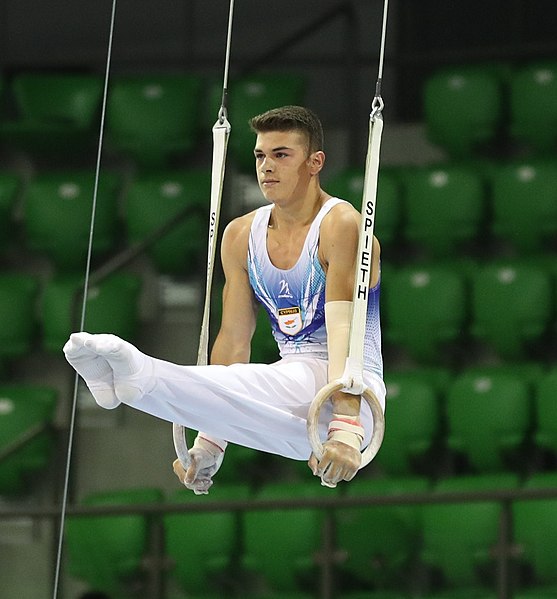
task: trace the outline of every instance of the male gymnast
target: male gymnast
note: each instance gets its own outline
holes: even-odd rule
[[[211,351],[209,366],[179,365],[148,356],[128,342],[110,334],[73,333],[64,347],[65,357],[85,381],[99,406],[110,409],[123,403],[157,417],[199,431],[190,451],[191,463],[186,472],[177,459],[172,467],[182,483],[197,494],[206,494],[223,459],[228,442],[298,460],[307,460],[311,470],[327,487],[354,478],[361,464],[361,447],[369,442],[374,425],[369,407],[359,396],[339,390],[320,412],[319,430],[325,440],[320,461],[313,455],[307,436],[306,418],[311,400],[324,385],[342,376],[347,355],[358,244],[360,213],[350,204],[323,191],[319,177],[325,163],[322,126],[317,116],[306,107],[286,106],[263,113],[249,120],[256,137],[254,153],[257,180],[267,204],[232,220],[226,227],[221,240],[221,259],[225,277],[221,326]],[[380,244],[374,237],[364,350],[364,382],[385,407],[379,307],[380,269]],[[281,358],[274,364],[250,364],[250,345],[260,304],[267,310]]]

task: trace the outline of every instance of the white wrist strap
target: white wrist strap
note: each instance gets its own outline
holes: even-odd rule
[[[328,440],[332,440],[342,442],[360,451],[365,432],[360,422],[360,416],[350,416],[338,414],[334,414],[329,424],[328,431]]]
[[[210,453],[216,458],[223,454],[227,446],[227,442],[223,440],[215,438],[210,436],[205,433],[199,432],[194,442],[193,447],[196,447],[204,449]]]

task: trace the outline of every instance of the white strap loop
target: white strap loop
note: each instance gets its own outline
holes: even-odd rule
[[[333,414],[332,420],[330,421],[328,429],[328,440],[337,441],[344,443],[360,452],[365,432],[360,422],[360,417],[349,416],[338,414]]]
[[[369,130],[361,214],[360,231],[353,298],[353,310],[350,330],[349,351],[344,372],[340,379],[325,386],[314,398],[308,412],[307,426],[309,441],[315,456],[320,460],[323,454],[323,447],[318,434],[318,418],[322,404],[335,392],[341,390],[361,396],[370,406],[373,415],[374,425],[370,443],[363,453],[360,468],[368,464],[375,456],[383,440],[385,424],[383,410],[375,395],[365,385],[363,379],[363,364],[365,329],[371,272],[373,241],[380,153],[383,124],[382,114],[383,102],[380,95],[384,61],[388,0],[384,0],[383,21],[378,75],[375,95],[369,120]]]
[[[213,151],[210,213],[207,264],[207,272],[204,309],[201,328],[197,362],[198,365],[208,365],[208,347],[211,293],[217,242],[217,237],[224,180],[227,145],[231,127],[226,117],[223,123],[218,120],[213,127]],[[174,423],[173,428],[173,438],[176,455],[185,469],[189,467],[190,461],[186,439],[186,432],[184,426]]]
[[[217,237],[224,180],[227,148],[231,127],[227,119],[227,110],[226,106],[233,17],[234,9],[234,0],[230,0],[223,81],[222,103],[218,114],[218,118],[212,129],[213,139],[213,149],[211,183],[211,194],[209,224],[209,231],[205,299],[197,361],[197,365],[208,365],[208,346],[211,292],[217,243]],[[173,423],[173,438],[176,454],[185,470],[189,467],[190,461],[186,439],[186,429],[181,425]]]

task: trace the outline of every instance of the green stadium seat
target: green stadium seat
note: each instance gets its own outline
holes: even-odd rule
[[[189,489],[179,489],[169,497],[170,503],[184,504],[186,509],[182,512],[167,513],[163,517],[166,553],[172,563],[171,575],[183,591],[193,594],[224,589],[227,577],[230,579],[234,553],[240,549],[240,516],[233,511],[225,509],[203,512],[187,511],[189,505],[201,504],[209,502],[246,501],[250,495],[249,486],[239,484],[224,484],[219,480],[211,488],[208,496],[197,496]]]
[[[546,252],[531,254],[521,257],[521,263],[527,265],[529,264],[540,269],[548,274],[554,286],[557,286],[557,262],[554,258],[554,256],[551,251]]]
[[[140,276],[134,273],[122,272],[112,275],[100,283],[89,288],[87,298],[85,326],[84,330],[91,333],[111,333],[130,341],[136,337],[139,321],[139,300],[142,284]],[[69,337],[69,335],[79,329],[82,302],[83,280],[77,276],[62,276],[53,278],[45,284],[41,300],[41,308],[42,346],[46,351],[59,353]]]
[[[191,211],[158,241],[147,250],[157,271],[162,274],[179,275],[189,275],[198,273],[206,258],[211,186],[211,176],[209,171],[201,170],[185,170],[178,172],[155,172],[139,174],[131,183],[125,197],[125,224],[129,242],[138,243],[147,238],[158,228],[169,222],[179,213],[189,207]]]
[[[93,74],[71,73],[54,73],[24,72],[14,76],[10,86],[10,92],[14,102],[17,114],[13,120],[6,120],[0,126],[0,137],[8,147],[44,154],[58,153],[73,156],[76,152],[94,149],[99,133],[99,118],[103,84],[102,77]]]
[[[540,377],[539,381],[536,387],[535,398],[535,420],[536,424],[535,435],[535,442],[537,446],[550,453],[555,457],[557,454],[557,368]]]
[[[549,590],[554,597],[557,592],[557,572],[554,559],[557,548],[557,498],[515,500],[512,504],[512,512],[514,539],[515,544],[519,552],[519,562],[529,568],[531,572],[531,580],[527,581],[529,585],[540,592]],[[557,476],[556,472],[535,474],[524,483],[524,489],[557,489]]]
[[[39,291],[39,280],[31,274],[25,273],[0,272],[0,359],[10,359],[22,357],[31,350],[37,330],[37,324],[36,303]]]
[[[516,261],[488,262],[476,272],[472,279],[471,316],[470,331],[474,339],[496,353],[504,360],[519,360],[528,358],[536,347],[543,344],[544,336],[551,323],[552,313],[552,285],[550,277],[547,272],[533,264],[521,264]]]
[[[398,241],[398,235],[400,231],[402,216],[402,201],[401,190],[396,178],[390,172],[379,172],[377,195],[377,207],[376,220],[374,224],[374,234],[380,241],[382,245],[391,245]],[[333,177],[328,179],[324,187],[328,193],[348,201],[361,211],[364,181],[364,168],[351,167],[336,173]]]
[[[515,376],[519,376],[528,386],[533,394],[539,381],[546,372],[545,366],[541,362],[521,361],[515,362],[509,361],[495,364],[484,364],[467,366],[466,372],[477,376],[490,376],[494,374],[498,374]]]
[[[344,558],[340,568],[345,575],[346,580],[351,580],[355,588],[361,586],[370,587],[375,590],[409,591],[408,585],[409,581],[405,574],[413,569],[421,533],[420,508],[417,504],[400,505],[369,505],[354,507],[343,507],[335,510],[336,528],[336,548]],[[345,496],[352,498],[404,496],[425,493],[429,486],[427,479],[420,477],[392,477],[381,479],[368,479],[356,477],[346,488]]]
[[[516,374],[495,373],[482,375],[471,372],[464,372],[455,379],[446,395],[447,445],[455,454],[464,455],[472,469],[479,472],[494,472],[521,468],[520,452],[531,425],[530,413],[532,397],[528,383]]]
[[[49,387],[26,384],[2,384],[0,388],[0,457],[0,495],[17,495],[27,490],[30,485],[30,476],[45,468],[53,456],[55,445],[53,425],[58,398],[57,391]]]
[[[437,394],[433,386],[419,377],[413,378],[407,374],[400,376],[392,372],[386,374],[385,381],[387,392],[386,423],[388,434],[385,435],[381,448],[373,463],[390,476],[422,472],[425,464],[431,463],[430,453],[441,424]]]
[[[13,220],[13,213],[15,202],[21,186],[21,181],[19,175],[6,171],[0,171],[0,251],[4,251],[7,247],[12,238]]]
[[[538,254],[557,240],[557,203],[554,199],[557,195],[557,164],[553,161],[543,161],[539,159],[501,165],[493,170],[490,177],[492,212],[492,232],[495,238],[509,245],[522,255],[527,254]]]
[[[293,509],[282,509],[248,510],[244,515],[244,549],[242,562],[244,567],[256,577],[261,577],[263,585],[277,592],[315,590],[318,578],[317,574],[318,570],[317,556],[320,550],[324,511],[317,508],[300,507]],[[308,498],[333,497],[339,490],[321,487],[314,479],[307,482],[268,483],[255,494],[255,499],[266,500],[288,500]]]
[[[153,73],[137,75],[120,75],[113,78],[108,98],[107,109],[107,145],[116,153],[131,157],[142,165],[159,168],[175,157],[186,155],[194,149],[198,141],[199,119],[202,97],[202,80],[198,75],[182,73],[174,74]]]
[[[527,144],[535,151],[542,152],[554,149],[557,141],[557,61],[549,61],[532,63],[517,69],[510,78],[510,134],[516,139]]]
[[[47,257],[60,270],[81,272],[85,269],[92,215],[94,188],[94,173],[79,171],[44,172],[37,176],[29,183],[24,200],[24,226],[26,242],[30,249]],[[104,172],[100,176],[95,214],[95,228],[93,238],[93,257],[101,257],[114,247],[117,223],[118,197],[120,181],[116,174]]]
[[[228,148],[229,154],[234,163],[241,171],[248,172],[254,171],[255,163],[253,152],[255,141],[255,135],[251,131],[248,124],[249,119],[270,109],[286,105],[298,105],[304,103],[305,87],[305,77],[287,73],[262,73],[252,75],[231,81],[228,90],[228,118],[233,129],[229,139]],[[215,120],[220,105],[222,90],[215,87],[212,93],[213,97],[210,104],[215,107]]]
[[[425,251],[426,255],[436,259],[457,255],[465,250],[469,251],[478,240],[483,222],[485,201],[484,185],[481,176],[469,167],[454,165],[429,167],[414,169],[405,176],[404,189],[405,217],[404,238],[413,245]]]
[[[389,376],[391,373],[395,379],[400,380],[421,381],[430,387],[440,396],[444,395],[454,377],[454,372],[450,369],[445,367],[432,365],[433,366],[423,366],[411,367],[397,366],[393,364],[389,369]]]
[[[451,357],[450,349],[460,337],[465,323],[467,305],[464,279],[456,272],[446,267],[433,264],[402,267],[389,274],[382,289],[386,325],[384,337],[386,341],[405,350],[410,356],[419,362],[440,365]]]
[[[149,520],[146,515],[137,514],[81,516],[68,516],[65,528],[65,539],[68,556],[67,564],[70,575],[87,582],[92,588],[111,594],[129,592],[140,581],[143,570],[142,560],[148,554],[149,530]],[[158,503],[162,500],[162,493],[157,489],[146,488],[98,492],[87,496],[81,503],[85,506],[129,506]]]
[[[495,590],[496,558],[492,551],[499,539],[502,508],[497,500],[478,499],[425,504],[422,509],[422,544],[420,552],[421,560],[434,572],[440,575],[439,591],[462,590],[465,596],[472,597]],[[518,478],[511,474],[491,475],[449,478],[440,481],[435,488],[435,493],[455,493],[484,492],[503,490],[515,490],[518,486]]]
[[[454,157],[471,156],[483,147],[496,139],[502,119],[502,93],[499,69],[490,65],[474,66],[465,65],[440,69],[429,76],[425,83],[423,91],[423,111],[428,134],[431,140],[445,149]]]

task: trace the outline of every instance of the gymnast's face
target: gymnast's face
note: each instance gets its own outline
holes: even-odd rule
[[[304,199],[315,175],[319,172],[320,168],[316,165],[319,161],[322,151],[309,155],[306,137],[298,131],[273,131],[258,133],[254,151],[257,175],[260,188],[265,198],[269,201],[276,204],[283,204],[296,199]]]

